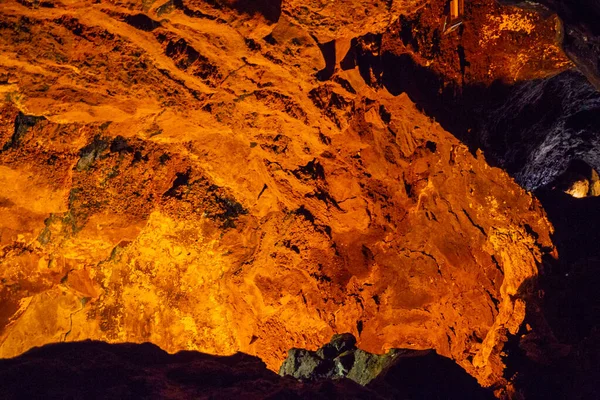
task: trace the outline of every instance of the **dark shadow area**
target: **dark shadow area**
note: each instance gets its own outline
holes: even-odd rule
[[[318,71],[316,76],[319,81],[325,81],[330,79],[335,72],[336,62],[336,45],[335,40],[334,40],[321,44],[319,43],[318,45],[323,55],[326,65],[324,69]]]
[[[324,399],[337,398],[360,399],[379,398],[375,393],[349,380],[335,382],[319,382],[306,386],[293,379],[283,378],[268,369],[260,359],[241,353],[224,357],[189,351],[183,351],[172,355],[151,344],[109,344],[102,342],[87,341],[83,342],[52,344],[33,349],[17,358],[0,360],[0,399],[188,399],[203,398],[226,399]]]
[[[473,153],[478,147],[478,141],[467,137],[466,133],[473,124],[472,114],[466,107],[465,101],[460,92],[461,88],[455,85],[445,85],[443,78],[430,69],[422,66],[415,62],[411,55],[407,54],[396,55],[385,51],[381,58],[381,84],[394,96],[406,93],[419,109],[440,123],[443,127],[465,143]],[[476,88],[472,88],[470,92],[476,92]]]
[[[373,49],[379,49],[381,46],[382,34],[368,34],[360,37],[352,39],[349,51],[340,62],[340,69],[345,70],[351,69],[358,67],[361,76],[366,83],[372,86],[379,86],[378,79],[382,72],[381,68],[382,64],[381,60],[379,56],[379,51]]]
[[[39,122],[47,120],[45,117],[41,116],[28,115],[21,112],[19,112],[14,122],[14,132],[9,141],[5,143],[3,147],[0,151],[5,151],[11,148],[17,148],[22,140],[29,130],[35,126]]]
[[[340,376],[300,381],[291,377],[280,376],[267,369],[264,363],[256,357],[241,353],[230,356],[217,356],[191,351],[169,354],[152,344],[110,344],[94,341],[51,344],[30,350],[14,359],[0,359],[0,398],[5,399],[182,399],[204,398],[225,399],[464,399],[492,399],[491,392],[478,386],[475,380],[451,360],[443,358],[431,351],[395,350],[391,366],[383,371],[384,375],[372,382],[366,387]],[[349,344],[334,338],[331,343],[323,347],[324,355],[332,365],[341,357],[344,364],[348,358],[346,343],[356,351],[353,335],[345,334],[337,337],[351,337],[354,341]],[[375,367],[367,361],[375,356],[362,351],[362,374]]]
[[[149,32],[161,26],[160,22],[154,20],[150,18],[144,14],[136,14],[132,15],[125,15],[124,18],[125,22],[134,27],[141,30]]]
[[[600,328],[600,234],[600,197],[575,198],[558,190],[541,190],[536,193],[555,228],[553,240],[558,250],[559,261],[547,264],[539,284],[545,293],[544,304],[548,321],[560,341],[564,343],[576,343],[587,337],[594,328]]]
[[[380,393],[385,393],[395,399],[474,399],[494,399],[491,390],[480,387],[475,379],[469,375],[453,361],[439,355],[433,351],[425,350],[426,351],[404,350],[406,352],[398,357],[398,361],[383,374],[367,386]]]
[[[527,315],[521,330],[515,335],[510,335],[503,349],[503,359],[506,364],[505,377],[511,381],[521,397],[514,397],[534,400],[559,399],[583,400],[600,398],[600,330],[594,328],[583,340],[571,345],[560,344],[551,332],[557,326],[548,327],[546,320],[548,314],[557,311],[547,307],[547,298],[540,298],[538,290],[540,283],[533,279],[527,279],[520,288],[518,296],[525,299],[527,303]],[[526,327],[533,327],[532,331]]]
[[[234,2],[233,7],[238,10],[245,13],[252,14],[260,14],[264,16],[268,21],[273,22],[277,22],[281,15],[281,10],[282,0],[238,0]]]

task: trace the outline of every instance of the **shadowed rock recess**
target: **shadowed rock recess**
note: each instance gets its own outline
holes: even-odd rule
[[[365,387],[348,379],[320,380],[302,383],[290,377],[282,377],[269,370],[259,358],[240,353],[228,356],[215,356],[192,351],[182,351],[172,355],[151,344],[108,344],[103,342],[85,341],[81,342],[52,344],[33,349],[13,359],[0,360],[0,377],[3,383],[3,398],[86,399],[90,398],[119,399],[127,398],[202,399],[379,399],[409,398],[416,399],[493,399],[492,393],[478,385],[475,379],[451,361],[428,351],[398,351],[394,360],[382,374],[366,365],[365,373],[379,377]],[[379,357],[365,353],[367,357]]]
[[[449,20],[455,5],[445,0],[362,1],[232,0],[4,0],[0,6],[0,349],[2,381],[0,397],[22,397],[13,367],[39,377],[30,395],[65,398],[110,397],[378,398],[486,398],[521,399],[552,398],[587,399],[599,397],[600,367],[599,340],[600,196],[600,32],[596,23],[599,10],[595,1],[465,1],[458,18]],[[81,372],[89,384],[65,379],[71,369]],[[57,362],[55,371],[44,363],[51,359]],[[94,379],[108,370],[107,382]]]

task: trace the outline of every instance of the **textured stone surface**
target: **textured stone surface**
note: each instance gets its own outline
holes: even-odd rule
[[[488,165],[484,156],[469,149],[413,103],[422,100],[413,93],[440,93],[440,83],[486,85],[497,79],[511,82],[548,76],[571,67],[556,43],[556,19],[516,9],[503,9],[491,2],[473,3],[461,33],[441,35],[443,2],[368,5],[353,25],[341,9],[357,10],[362,2],[286,3],[172,1],[163,4],[147,2],[4,2],[0,11],[0,240],[1,286],[0,297],[0,356],[9,357],[47,343],[91,338],[111,342],[153,342],[170,352],[188,349],[223,355],[241,351],[261,357],[270,369],[277,370],[290,347],[316,349],[335,333],[352,332],[365,352],[384,353],[393,348],[433,349],[456,362],[485,385],[505,385],[503,343],[521,330],[527,307],[522,288],[537,275],[542,256],[552,254],[551,227],[538,201],[501,170]],[[436,78],[417,72],[431,64]],[[439,49],[423,46],[437,41]]]
[[[506,89],[506,96],[481,106],[481,111],[486,111],[487,119],[481,118],[478,124],[479,144],[494,161],[514,176],[519,183],[531,191],[550,184],[566,171],[570,164],[575,161],[582,161],[596,169],[600,168],[600,140],[597,134],[600,127],[600,120],[596,117],[600,111],[600,94],[585,78],[582,74],[575,71],[567,71],[552,77],[525,82]]]
[[[480,387],[476,381],[450,360],[440,356],[429,350],[392,349],[385,354],[379,355],[366,352],[355,347],[356,339],[352,334],[333,335],[332,340],[314,352],[303,349],[291,349],[279,372],[281,376],[291,376],[303,382],[318,382],[326,379],[335,381],[347,378],[386,397],[397,398],[436,398],[457,399],[461,398],[480,399],[493,399],[492,391]]]
[[[402,398],[488,399],[493,398],[492,392],[479,386],[476,381],[450,360],[442,357],[429,350],[392,349],[387,354],[379,355],[368,353],[355,347],[356,340],[353,335],[347,333],[333,336],[330,342],[313,352],[302,349],[291,349],[279,372],[283,376],[291,376],[304,382],[318,382],[324,379],[337,380],[347,378],[379,393],[387,397]]]
[[[580,70],[597,89],[600,90],[600,65],[598,62],[600,55],[600,30],[597,23],[600,13],[600,6],[597,1],[591,0],[568,0],[564,1],[550,0],[540,0],[536,2],[547,7],[558,14],[562,21],[561,37],[564,49],[566,53],[577,65]]]

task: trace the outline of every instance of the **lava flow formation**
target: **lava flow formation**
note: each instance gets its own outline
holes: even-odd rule
[[[20,375],[39,376],[39,383],[25,397],[68,398],[110,397],[185,398],[197,396],[263,398],[431,398],[594,398],[600,378],[600,302],[594,288],[598,286],[600,203],[600,33],[591,15],[600,16],[600,9],[592,0],[530,3],[489,0],[303,1],[283,0],[1,0],[0,11],[0,358],[0,380],[13,382],[1,389],[8,398],[19,398]],[[81,371],[82,382],[118,364],[119,372],[86,387],[44,377]]]

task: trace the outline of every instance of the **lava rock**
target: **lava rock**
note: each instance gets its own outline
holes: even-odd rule
[[[452,361],[428,350],[393,349],[382,355],[372,354],[356,348],[356,339],[352,334],[347,333],[333,336],[330,342],[315,352],[301,349],[291,349],[279,372],[283,376],[292,376],[303,381],[318,381],[324,379],[338,380],[346,378],[369,388],[386,397],[420,399],[484,399],[492,397],[491,392],[479,386],[477,381]]]

